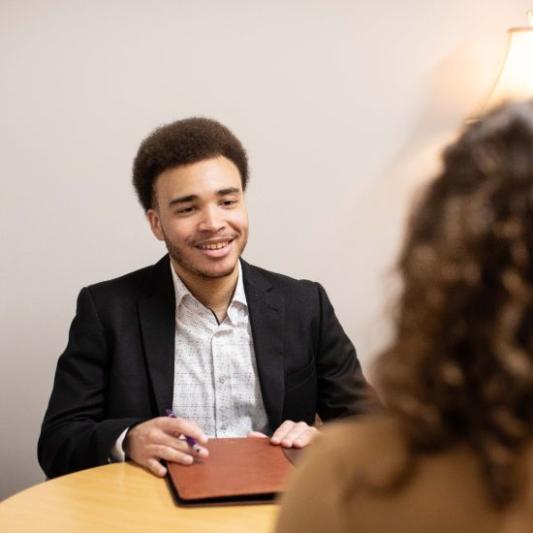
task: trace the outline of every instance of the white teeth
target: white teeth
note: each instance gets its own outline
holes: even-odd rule
[[[200,249],[215,250],[220,249],[228,245],[228,240],[223,242],[208,244],[200,245],[199,247]]]

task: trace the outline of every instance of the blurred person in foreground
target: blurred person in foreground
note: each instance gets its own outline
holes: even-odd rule
[[[468,127],[455,143],[444,151],[442,173],[430,184],[414,212],[399,263],[402,290],[397,307],[393,342],[376,361],[374,382],[385,406],[382,413],[358,421],[336,424],[319,437],[301,465],[283,501],[277,533],[348,532],[514,532],[533,531],[533,102],[504,105]]]

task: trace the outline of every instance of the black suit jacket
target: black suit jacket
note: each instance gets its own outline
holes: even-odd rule
[[[43,423],[38,448],[39,461],[46,474],[51,477],[106,463],[113,445],[123,429],[141,421],[163,415],[172,404],[174,366],[175,300],[169,257],[165,257],[156,264],[116,279],[83,288],[79,294],[76,315],[71,325],[67,347],[59,359],[50,401]],[[299,281],[252,266],[242,261],[243,278],[263,400],[271,428],[276,429],[282,421],[288,419],[313,423],[317,412],[323,421],[364,411],[366,386],[353,346],[345,334],[322,287],[311,281]]]

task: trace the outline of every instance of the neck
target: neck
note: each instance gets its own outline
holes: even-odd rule
[[[198,275],[185,270],[171,259],[171,263],[174,270],[186,286],[193,296],[205,306],[215,312],[219,318],[224,317],[237,284],[239,269],[237,263],[231,274],[218,278],[209,278]]]

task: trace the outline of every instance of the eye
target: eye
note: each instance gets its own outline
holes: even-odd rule
[[[180,215],[184,215],[191,214],[195,209],[195,207],[191,206],[186,206],[188,207],[183,207],[175,211],[176,214]]]
[[[238,201],[235,199],[225,199],[220,203],[225,207],[230,207],[236,204],[237,204]]]

